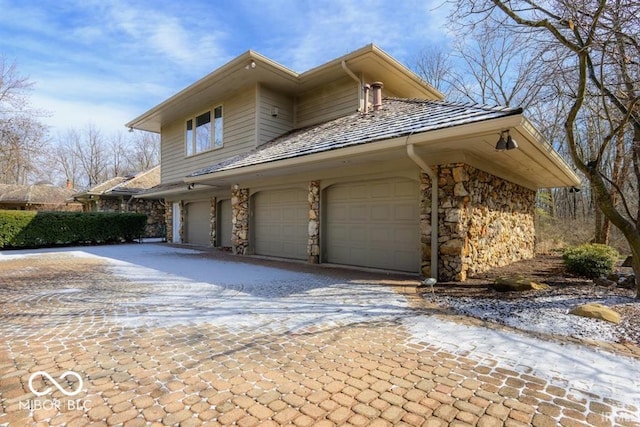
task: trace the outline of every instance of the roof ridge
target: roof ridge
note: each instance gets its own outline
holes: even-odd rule
[[[383,99],[402,102],[411,103],[434,104],[463,107],[470,107],[493,111],[514,112],[523,112],[523,107],[514,107],[502,105],[493,105],[478,103],[472,101],[462,102],[461,101],[437,100],[413,98],[387,97],[383,97]]]

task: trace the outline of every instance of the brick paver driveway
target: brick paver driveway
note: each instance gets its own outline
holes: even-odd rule
[[[570,344],[550,343],[510,332],[451,322],[435,312],[419,295],[403,292],[386,276],[302,267],[278,268],[253,260],[239,262],[232,256],[147,244],[25,252],[0,253],[0,425],[142,425],[422,425],[535,426],[576,425],[640,425],[638,381],[640,362]]]

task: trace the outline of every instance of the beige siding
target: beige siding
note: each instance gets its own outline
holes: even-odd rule
[[[358,110],[358,104],[359,88],[357,83],[349,77],[344,78],[310,91],[298,97],[295,128],[307,126],[350,114]]]
[[[162,160],[161,179],[162,183],[178,181],[190,173],[220,161],[224,159],[255,147],[256,141],[255,125],[256,119],[256,90],[252,88],[238,94],[230,99],[214,102],[208,106],[210,108],[223,104],[224,140],[224,147],[185,158],[185,148],[184,133],[186,117],[170,125],[162,131],[161,155]],[[207,107],[203,107],[202,111],[195,111],[194,115],[204,111]]]
[[[259,125],[259,133],[258,144],[262,144],[287,132],[294,128],[294,103],[292,99],[269,88],[262,86],[259,91]]]

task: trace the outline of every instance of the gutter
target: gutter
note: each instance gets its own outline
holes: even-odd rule
[[[406,148],[408,157],[425,173],[428,175],[431,181],[431,252],[430,256],[431,270],[431,277],[437,280],[438,278],[438,231],[439,227],[438,206],[438,180],[436,175],[431,168],[415,151],[414,144],[409,142],[412,135],[411,133],[406,139]]]
[[[362,88],[363,84],[361,80],[348,68],[345,60],[341,60],[341,66],[344,71],[355,81],[358,83],[358,96],[359,106],[357,110],[357,111],[361,112],[365,109],[363,107],[364,103],[363,96],[363,92]]]

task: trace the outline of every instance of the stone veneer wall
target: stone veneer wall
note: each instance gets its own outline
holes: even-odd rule
[[[101,198],[96,201],[97,210],[101,212],[132,212],[141,213],[147,215],[147,223],[145,227],[145,232],[144,237],[165,237],[165,230],[169,230],[165,223],[165,207],[162,201],[158,200],[132,199],[110,198]]]
[[[186,212],[186,208],[185,202],[181,200],[179,203],[180,215],[179,236],[179,242],[184,244],[185,240],[185,230]]]
[[[165,223],[166,237],[166,241],[170,243],[173,242],[173,204],[165,199],[163,204],[166,206],[165,213]]]
[[[216,242],[217,236],[217,197],[211,197],[210,200],[210,244],[212,248],[217,246]]]
[[[535,191],[526,188],[479,170],[464,164],[452,164],[439,167],[439,272],[440,280],[465,281],[468,275],[485,271],[491,268],[505,265],[516,261],[533,257],[535,249],[535,227],[534,223],[535,203]]]
[[[307,250],[309,263],[318,264],[320,261],[320,181],[309,181],[308,203],[309,207],[308,244]]]
[[[231,192],[232,214],[232,250],[234,254],[246,255],[248,253],[249,243],[249,189],[238,189],[232,188]]]
[[[421,173],[420,186],[420,231],[421,253],[421,272],[424,277],[432,277],[431,268],[431,194],[432,190],[430,177],[425,173]]]

